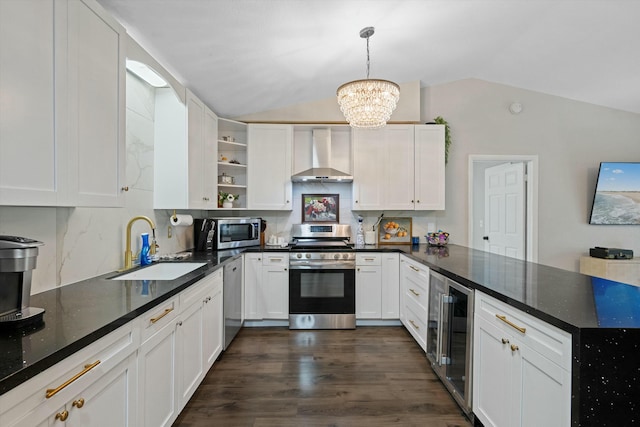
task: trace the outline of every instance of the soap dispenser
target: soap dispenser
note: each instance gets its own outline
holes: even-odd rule
[[[142,247],[140,253],[140,266],[150,265],[152,261],[150,254],[150,250],[149,237],[148,233],[141,233],[142,243]]]

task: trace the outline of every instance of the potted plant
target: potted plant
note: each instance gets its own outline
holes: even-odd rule
[[[218,196],[218,207],[223,208],[233,208],[233,202],[239,199],[239,195],[235,195],[230,193],[222,192],[224,191],[219,191]]]
[[[439,116],[432,120],[434,121],[427,124],[437,124],[444,125],[445,127],[445,164],[449,163],[448,162],[449,149],[451,144],[451,135],[450,128],[448,122],[441,116]]]

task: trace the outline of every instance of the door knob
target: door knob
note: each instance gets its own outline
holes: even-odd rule
[[[483,236],[483,240],[489,241],[487,240],[489,240],[489,236]]]

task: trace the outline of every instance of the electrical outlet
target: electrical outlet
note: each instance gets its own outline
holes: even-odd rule
[[[172,238],[172,227],[170,224],[168,227],[168,231],[167,236],[169,239]]]

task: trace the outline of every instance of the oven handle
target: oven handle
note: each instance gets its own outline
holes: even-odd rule
[[[355,262],[351,261],[333,261],[329,262],[323,261],[291,261],[289,266],[291,270],[314,269],[318,270],[329,269],[351,269],[355,270]]]

